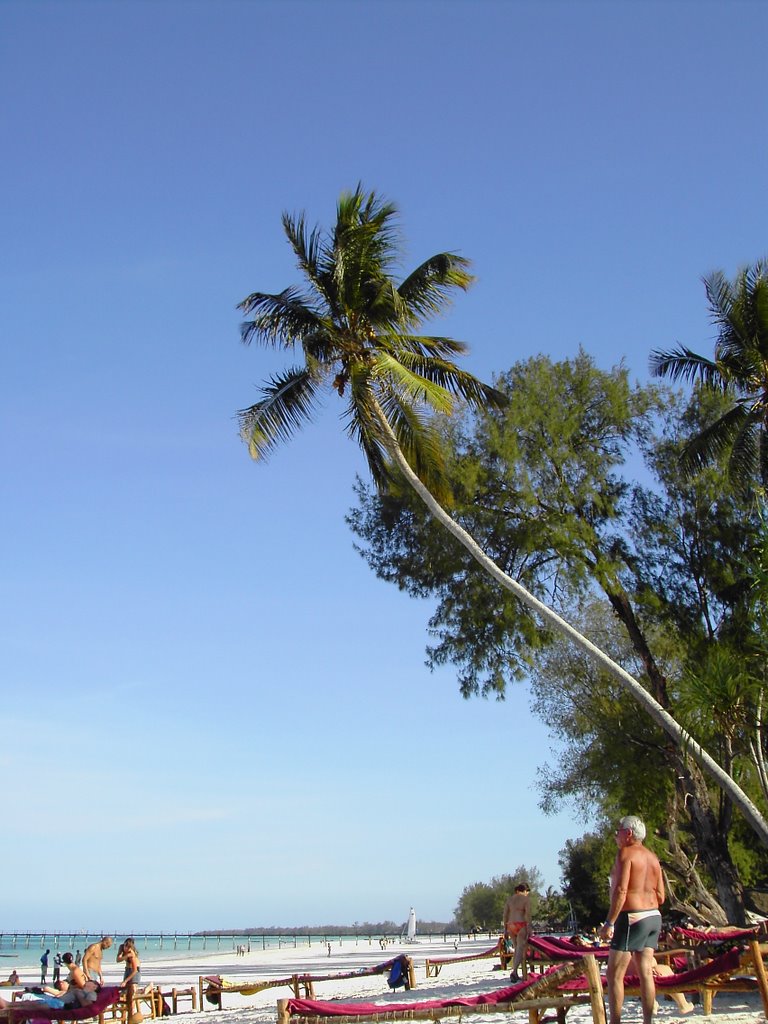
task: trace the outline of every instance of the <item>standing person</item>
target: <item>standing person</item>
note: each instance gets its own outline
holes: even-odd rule
[[[103,936],[100,941],[93,943],[86,947],[82,960],[82,967],[86,977],[103,985],[102,962],[103,953],[112,946],[114,940],[109,936]]]
[[[80,966],[82,958],[82,956],[81,952],[78,948],[76,951],[75,958],[75,965]]]
[[[530,888],[527,884],[522,883],[515,886],[514,893],[507,899],[504,909],[503,922],[505,942],[509,941],[514,947],[513,969],[510,976],[512,982],[520,981],[519,969],[523,961],[528,938],[531,930]]]
[[[62,958],[61,953],[57,952],[54,956],[53,976],[52,980],[54,987],[59,983],[61,974]]]
[[[141,1020],[141,1016],[134,1013],[134,994],[136,987],[141,987],[140,960],[133,937],[127,937],[118,949],[117,961],[125,964],[123,979],[119,987],[125,991],[125,996],[128,1024],[135,1020]]]
[[[41,971],[41,985],[45,985],[46,981],[49,961],[50,949],[46,949],[45,953],[40,957]]]
[[[611,901],[607,919],[601,929],[601,936],[610,943],[607,977],[610,1024],[619,1024],[624,1000],[624,978],[629,964],[632,960],[639,978],[644,1024],[651,1024],[655,1007],[654,952],[657,947],[661,925],[660,905],[665,901],[664,884],[659,859],[643,845],[647,828],[636,815],[622,817],[615,834],[618,851],[611,873]]]

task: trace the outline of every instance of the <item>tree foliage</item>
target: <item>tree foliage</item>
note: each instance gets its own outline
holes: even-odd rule
[[[717,743],[728,770],[757,797],[745,728],[747,707],[752,740],[757,736],[751,687],[758,678],[748,651],[761,649],[754,627],[754,557],[764,541],[763,524],[715,466],[692,478],[681,476],[679,454],[705,414],[701,395],[687,406],[659,387],[630,387],[623,366],[601,373],[583,352],[576,359],[555,364],[542,356],[516,365],[495,383],[510,399],[505,409],[444,424],[451,476],[456,480],[456,514],[504,569],[568,614],[618,662],[640,677],[661,706],[679,712],[697,740]],[[419,508],[406,501],[376,497],[362,488],[349,522],[364,544],[361,551],[378,574],[412,593],[438,598],[431,624],[430,663],[457,665],[462,692],[503,695],[505,687],[524,675],[563,681],[550,684],[546,719],[569,721],[572,742],[562,770],[549,775],[548,798],[578,792],[593,804],[608,774],[616,811],[625,812],[637,781],[631,758],[650,768],[657,783],[638,787],[664,829],[682,806],[688,818],[678,860],[686,866],[700,858],[732,920],[740,912],[740,885],[727,843],[733,808],[730,798],[712,790],[682,748],[671,749],[667,737],[629,702],[606,674],[580,651],[551,646],[551,636],[537,629],[527,609],[489,585],[460,550],[439,543]],[[705,695],[689,685],[716,649],[740,653],[746,676],[739,685],[745,699],[724,716],[733,742],[722,747],[723,731],[710,728]],[[642,485],[623,470],[629,459],[635,468],[642,457],[646,465]]]
[[[531,888],[531,912],[535,915],[544,881],[539,870],[520,865],[512,873],[495,876],[488,882],[477,882],[464,887],[454,912],[455,919],[460,928],[468,931],[474,928],[491,931],[499,929],[502,925],[504,906],[507,898],[513,894],[516,885],[525,883]]]

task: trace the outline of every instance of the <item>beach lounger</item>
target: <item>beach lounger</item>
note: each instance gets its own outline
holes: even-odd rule
[[[759,992],[763,1003],[764,1013],[768,1018],[768,981],[764,961],[768,948],[762,949],[754,939],[747,950],[734,948],[709,961],[688,970],[669,976],[655,977],[657,996],[673,992],[684,994],[695,992],[699,994],[704,1014],[711,1015],[713,999],[718,992]],[[625,996],[640,996],[639,978],[628,975],[625,979]],[[582,992],[591,982],[586,978],[573,978],[563,983],[562,988]],[[604,976],[601,980],[602,987],[607,984]]]
[[[595,959],[602,962],[607,960],[609,952],[608,946],[587,947],[576,945],[568,940],[553,936],[529,935],[523,965],[523,972],[526,977],[530,973],[542,972],[560,963],[572,961],[582,958],[588,953],[593,955]]]
[[[409,988],[415,988],[415,978],[412,959],[402,954],[382,963],[369,967],[351,971],[322,974],[294,974],[288,977],[244,982],[230,981],[219,976],[200,976],[199,982],[200,1008],[205,1009],[207,1003],[221,1010],[223,994],[227,992],[244,995],[252,995],[272,987],[290,986],[296,998],[303,996],[308,999],[314,998],[314,984],[325,981],[336,981],[389,973],[396,963],[400,965],[407,976]]]
[[[38,1022],[59,1021],[79,1021],[97,1017],[103,1023],[105,1011],[118,1002],[122,992],[117,986],[104,986],[97,994],[96,1000],[86,1006],[54,1008],[37,1002],[21,1000],[14,1002],[4,1010],[0,1010],[0,1020],[7,1021],[11,1024],[24,1021]]]
[[[440,958],[428,958],[425,962],[426,974],[427,978],[438,976],[443,966],[499,956],[501,960],[500,968],[507,969],[505,960],[513,957],[512,953],[507,954],[504,947],[504,941],[503,937],[492,947],[479,953]]]
[[[356,1024],[363,1021],[437,1020],[447,1017],[461,1017],[471,1014],[528,1011],[529,1024],[539,1024],[546,1011],[556,1010],[559,1024],[564,1024],[567,1010],[576,1005],[590,1004],[595,1024],[605,1024],[605,1011],[598,967],[594,958],[588,954],[582,960],[562,964],[545,975],[491,992],[472,997],[391,1003],[324,1001],[301,999],[279,1000],[277,1006],[278,1024]],[[591,981],[586,990],[564,991],[559,986],[571,976],[582,971]]]

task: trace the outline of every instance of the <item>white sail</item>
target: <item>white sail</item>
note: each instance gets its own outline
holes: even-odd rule
[[[416,931],[416,916],[414,908],[411,906],[407,923],[407,940],[411,942],[415,941]]]

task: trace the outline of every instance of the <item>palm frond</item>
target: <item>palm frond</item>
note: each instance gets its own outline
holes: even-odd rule
[[[278,444],[288,440],[307,422],[311,421],[313,405],[323,382],[306,368],[296,368],[272,377],[261,390],[261,399],[253,405],[238,412],[241,436],[248,444],[251,457],[255,460],[265,459]]]
[[[393,346],[426,356],[437,356],[442,357],[468,354],[468,346],[462,341],[448,337],[393,333],[391,337]]]
[[[287,348],[292,347],[304,338],[321,330],[324,323],[322,315],[299,289],[291,287],[278,294],[252,293],[236,307],[247,315],[254,314],[253,319],[241,324],[241,339],[245,345],[255,341],[268,345],[277,345]]]
[[[738,428],[733,439],[728,462],[728,473],[731,480],[740,492],[745,495],[749,493],[752,483],[760,470],[760,455],[758,437],[759,424],[753,413],[744,410]],[[760,477],[761,481],[765,483],[765,478]]]
[[[728,410],[724,414],[693,437],[683,449],[681,460],[684,471],[690,476],[708,465],[723,457],[730,449],[749,417],[749,412],[738,402]]]
[[[432,256],[413,271],[397,288],[404,305],[404,324],[413,325],[424,319],[442,313],[450,303],[450,293],[457,288],[466,291],[475,279],[468,269],[471,265],[470,261],[453,253],[443,252]]]
[[[380,403],[405,458],[416,474],[438,500],[444,504],[451,502],[453,495],[446,471],[443,441],[432,419],[421,415],[409,401],[402,401],[401,396],[394,391],[387,391],[383,396]]]
[[[344,417],[348,436],[357,443],[363,452],[373,481],[377,489],[382,492],[388,489],[393,480],[392,469],[380,425],[373,411],[372,393],[369,380],[365,374],[353,372],[349,396]]]
[[[329,256],[327,243],[319,226],[315,227],[307,237],[305,214],[293,215],[284,212],[282,216],[283,229],[296,256],[298,265],[326,304],[333,316],[339,312],[337,298],[333,284],[333,261]]]
[[[719,363],[698,354],[681,345],[671,351],[653,350],[648,361],[651,375],[669,377],[674,380],[684,380],[690,382],[700,380],[712,389],[723,390],[722,369]]]
[[[411,403],[423,403],[444,414],[451,414],[454,404],[450,391],[421,374],[412,372],[405,364],[405,358],[401,361],[380,350],[373,359],[372,373],[377,379],[385,381],[385,389],[391,388]]]

